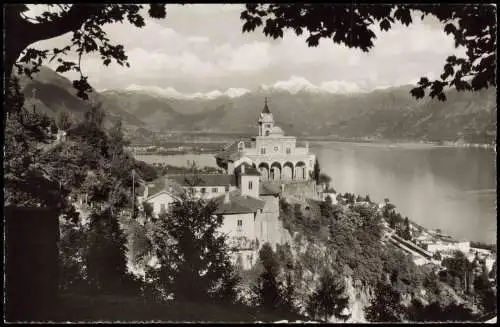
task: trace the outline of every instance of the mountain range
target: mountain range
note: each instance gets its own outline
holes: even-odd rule
[[[278,83],[272,86],[263,86],[253,91],[233,88],[225,92],[198,93],[185,97],[174,89],[146,88],[136,86],[121,90],[92,91],[91,95],[92,101],[100,102],[108,114],[109,120],[121,118],[127,129],[161,133],[176,131],[256,134],[256,120],[264,105],[264,99],[268,97],[268,105],[277,122],[287,134],[308,137],[316,136],[346,138],[364,138],[394,140],[407,140],[454,141],[462,139],[467,142],[482,143],[492,143],[496,136],[496,89],[488,89],[477,92],[457,92],[451,89],[447,93],[447,101],[443,102],[427,98],[416,100],[408,93],[413,85],[405,85],[370,91],[361,91],[350,85],[327,85],[320,88],[309,85],[296,78],[296,83]],[[22,78],[21,83],[28,107],[34,105],[51,116],[62,110],[80,118],[89,106],[79,99],[70,81],[47,67],[41,67],[41,71],[32,79]],[[32,93],[36,88],[36,98]]]

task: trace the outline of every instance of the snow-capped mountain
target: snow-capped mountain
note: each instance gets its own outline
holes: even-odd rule
[[[355,82],[339,81],[334,80],[321,82],[318,86],[304,78],[299,76],[292,76],[287,80],[281,80],[269,85],[265,84],[260,85],[255,91],[259,92],[287,92],[291,94],[296,94],[299,92],[333,94],[346,94],[363,93],[368,91],[358,86]],[[189,99],[212,100],[221,97],[237,98],[253,91],[245,88],[230,88],[224,91],[215,90],[208,92],[184,93],[180,92],[172,87],[163,88],[154,86],[131,84],[123,90],[125,91],[138,92],[161,97],[175,99]]]
[[[243,88],[230,88],[223,92],[216,90],[204,93],[203,92],[189,93],[182,93],[178,91],[172,87],[163,88],[155,86],[146,86],[131,84],[124,91],[140,92],[167,98],[182,99],[209,99],[209,100],[224,96],[232,98],[239,97],[251,91]]]
[[[334,80],[321,82],[318,87],[306,79],[298,76],[292,76],[287,80],[282,80],[270,85],[262,85],[260,89],[267,91],[287,91],[292,94],[295,94],[299,92],[325,93],[338,94],[342,94],[359,93],[366,92],[355,83],[344,81],[338,81]]]

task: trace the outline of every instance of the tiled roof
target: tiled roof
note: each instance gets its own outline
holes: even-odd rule
[[[261,181],[259,184],[259,194],[262,195],[277,195],[281,193],[280,187],[278,187],[275,185],[265,182]]]
[[[224,160],[230,160],[234,161],[240,158],[243,154],[238,151],[238,146],[239,142],[243,141],[245,146],[245,148],[251,148],[252,146],[252,140],[250,139],[241,139],[230,144],[221,152],[215,155],[218,158]],[[232,157],[230,156],[235,155]]]
[[[249,196],[242,196],[240,190],[236,190],[229,192],[229,203],[224,203],[225,194],[212,199],[217,203],[218,207],[216,211],[217,214],[227,214],[248,213],[252,213],[264,208],[265,202],[259,199],[254,198]]]
[[[235,175],[241,173],[241,166],[245,165],[245,171],[244,175],[253,176],[259,176],[261,175],[259,171],[251,165],[247,163],[242,163],[242,164],[235,168],[234,173],[235,171]]]
[[[176,175],[166,175],[165,178],[174,181],[178,184],[182,186],[191,186],[189,182],[194,181],[197,183],[193,186],[226,186],[230,185],[235,186],[236,184],[236,180],[234,175],[220,174],[178,174]]]
[[[157,179],[152,183],[149,183],[148,196],[148,198],[157,194],[161,192],[162,191],[166,191],[170,192],[174,195],[175,195],[179,196],[184,190],[181,185],[172,180],[168,180],[167,181],[165,177],[161,177]]]
[[[259,171],[255,168],[253,167],[251,167],[246,169],[244,175],[253,176],[259,176],[261,175]]]
[[[149,185],[148,194],[148,198],[164,190],[170,191],[175,195],[179,195],[184,191],[184,187],[189,186],[188,181],[193,179],[194,174],[178,174],[174,175],[166,175],[157,179],[150,183],[146,183]],[[198,179],[199,184],[195,186],[205,186],[209,187],[214,186],[227,186],[229,185],[236,186],[236,180],[234,175],[216,174],[198,174],[199,180]],[[143,195],[144,193],[145,185],[142,185],[136,188],[136,195]]]
[[[232,153],[227,155],[227,159],[228,159],[234,162],[235,161],[236,161],[242,158],[243,156],[244,158],[244,153],[242,152],[234,152]]]

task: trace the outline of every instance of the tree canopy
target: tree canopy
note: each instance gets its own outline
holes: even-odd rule
[[[454,38],[456,47],[462,46],[467,50],[464,58],[449,56],[444,64],[441,79],[432,81],[425,77],[421,78],[417,87],[410,91],[415,98],[423,98],[426,90],[430,89],[430,97],[445,100],[444,90],[448,87],[458,90],[479,90],[496,85],[496,7],[492,5],[443,5],[423,4],[401,5],[329,4],[283,4],[253,4],[247,4],[240,17],[243,21],[242,32],[250,32],[261,26],[263,34],[276,39],[284,36],[284,30],[291,29],[298,35],[308,32],[307,45],[315,47],[322,38],[332,39],[334,43],[341,44],[367,52],[374,48],[376,36],[374,29],[377,25],[382,32],[390,30],[396,22],[408,26],[413,23],[412,13],[418,13],[422,20],[425,16],[435,16],[443,25],[443,30]],[[126,21],[138,28],[145,27],[146,21],[141,11],[145,6],[141,4],[48,4],[49,10],[34,18],[27,17],[28,6],[24,4],[10,4],[5,7],[5,39],[6,77],[10,77],[15,65],[19,73],[32,74],[47,60],[57,60],[58,64],[56,71],[62,73],[72,70],[80,73],[80,79],[72,82],[80,97],[87,99],[91,88],[80,64],[83,55],[98,52],[103,64],[107,66],[113,61],[122,66],[130,67],[124,46],[116,43],[121,40],[111,40],[103,29],[103,25]],[[71,42],[62,48],[38,49],[31,47],[34,43],[63,35],[70,32],[74,33]],[[147,16],[157,19],[166,18],[166,4],[148,4]],[[71,52],[78,54],[78,61],[67,60],[67,55]]]

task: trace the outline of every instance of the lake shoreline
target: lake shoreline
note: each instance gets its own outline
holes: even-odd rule
[[[360,143],[331,141],[309,142],[313,152],[317,155],[322,171],[331,176],[333,184],[338,192],[346,192],[358,194],[362,196],[368,194],[378,203],[387,197],[398,207],[399,211],[413,221],[429,229],[441,229],[460,239],[467,239],[488,242],[496,240],[495,228],[496,220],[496,184],[495,153],[487,149],[465,148],[458,148],[445,145],[419,144]],[[199,153],[188,154],[172,153],[171,155],[135,154],[136,159],[152,164],[156,163],[177,166],[190,166],[195,161],[198,167],[216,166],[215,151]]]
[[[306,139],[301,139],[302,142],[306,141],[312,144],[343,144],[359,146],[379,147],[383,148],[420,149],[430,149],[437,148],[435,149],[448,148],[464,148],[468,149],[472,148],[477,149],[492,150],[496,152],[496,148],[492,145],[484,144],[468,144],[470,143],[458,144],[454,143],[450,144],[420,143],[412,142],[390,142],[352,141],[348,140],[344,141],[338,140],[328,140]],[[191,155],[210,154],[214,155],[219,152],[212,149],[203,151],[181,150],[166,150],[155,152],[147,152],[135,153],[138,155],[163,155],[167,156],[178,155]],[[221,144],[221,141],[204,141],[205,144]]]

